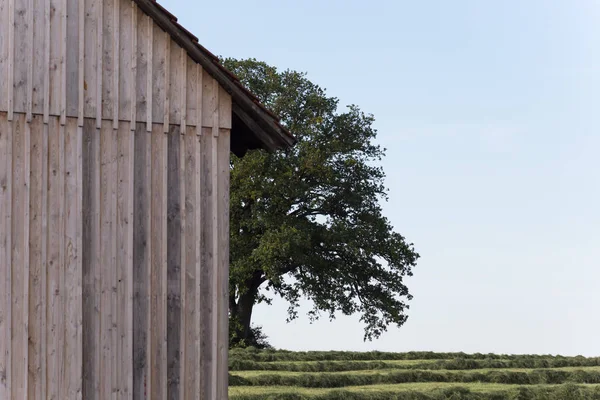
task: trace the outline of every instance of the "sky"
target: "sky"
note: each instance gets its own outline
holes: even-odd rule
[[[283,301],[255,308],[254,323],[261,325],[275,347],[293,350],[318,350],[447,351],[600,356],[600,41],[600,3],[596,0],[473,0],[438,1],[371,0],[234,0],[224,1],[164,0],[160,2],[213,53],[227,57],[260,59],[276,67],[306,72],[310,80],[327,89],[328,95],[338,97],[342,106],[354,104],[375,116],[379,143],[388,150],[383,163],[390,192],[383,211],[397,230],[413,243],[422,257],[407,283],[413,296],[407,322],[402,328],[391,327],[379,340],[363,342],[363,328],[356,317],[341,317],[312,324],[304,317],[289,324],[285,322],[287,306]]]

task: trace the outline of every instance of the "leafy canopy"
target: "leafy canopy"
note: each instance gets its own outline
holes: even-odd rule
[[[386,151],[374,143],[376,136],[373,116],[364,113],[356,106],[350,106],[342,112],[338,111],[338,99],[327,96],[324,90],[308,80],[305,74],[293,71],[278,72],[275,68],[252,59],[242,60],[227,59],[223,61],[261,101],[282,118],[282,122],[298,139],[297,145],[290,150],[268,154],[262,151],[252,151],[242,158],[232,156],[231,185],[231,246],[230,306],[234,307],[242,296],[252,296],[253,303],[270,302],[275,294],[289,302],[289,320],[297,318],[300,298],[310,299],[314,306],[308,316],[314,320],[324,313],[333,319],[338,312],[348,315],[358,314],[365,327],[365,340],[379,337],[391,323],[400,326],[406,321],[407,300],[412,298],[403,281],[404,277],[411,274],[419,256],[382,214],[380,201],[387,200],[383,168],[377,165]]]

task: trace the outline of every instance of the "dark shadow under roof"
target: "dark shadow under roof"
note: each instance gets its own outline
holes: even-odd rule
[[[198,63],[232,96],[232,132],[231,149],[237,156],[243,156],[248,150],[260,148],[270,151],[288,148],[295,144],[296,140],[288,130],[280,124],[279,118],[270,111],[249,91],[244,87],[236,76],[219,63],[219,59],[200,44],[195,36],[177,22],[177,18],[154,0],[133,0],[141,10],[153,19],[155,23],[168,33],[177,44],[186,50],[189,56]]]

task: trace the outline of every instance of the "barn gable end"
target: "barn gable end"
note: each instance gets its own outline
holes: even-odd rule
[[[0,399],[204,399],[227,399],[229,224],[229,150],[239,155],[254,147],[272,151],[293,145],[294,139],[264,107],[162,7],[150,0],[0,0]]]
[[[280,124],[277,118],[240,84],[236,77],[219,64],[218,59],[198,43],[197,38],[177,23],[177,19],[153,0],[2,0],[0,13],[0,111],[56,116],[83,118],[157,123],[190,127],[212,127],[215,122],[201,111],[229,103],[230,109],[223,113],[219,122],[221,128],[232,129],[232,150],[242,156],[248,149],[259,148],[273,150],[293,145],[294,139]],[[219,88],[213,91],[215,81]]]

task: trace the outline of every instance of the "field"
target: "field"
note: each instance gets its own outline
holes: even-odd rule
[[[371,352],[365,353],[341,352],[298,352],[246,349],[237,349],[230,352],[230,387],[229,392],[231,400],[252,400],[267,399],[298,400],[304,399],[321,400],[464,400],[476,399],[513,400],[541,400],[600,399],[600,358],[570,357],[530,355],[506,355],[420,352],[400,353]]]

